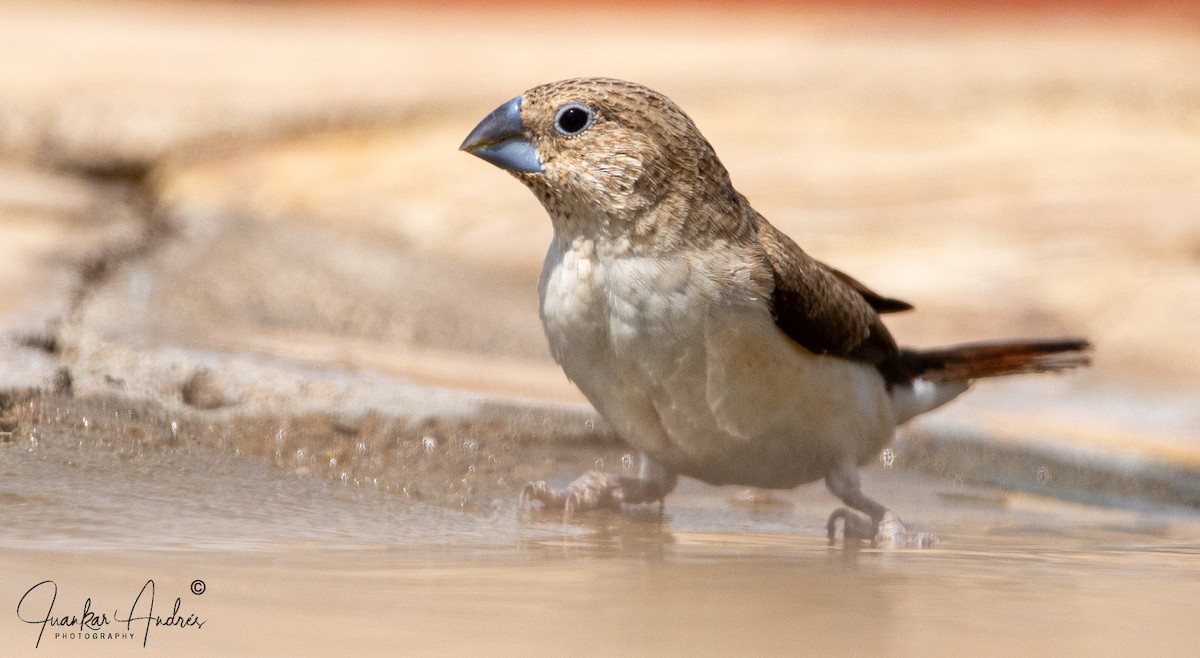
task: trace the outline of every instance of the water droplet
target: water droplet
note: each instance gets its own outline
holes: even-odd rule
[[[337,460],[336,457],[331,457],[329,461],[329,466],[331,470],[336,468],[337,464]]]
[[[1037,480],[1040,485],[1046,485],[1050,481],[1051,477],[1050,471],[1047,467],[1043,466],[1039,467],[1036,473]]]
[[[284,428],[278,428],[275,434],[275,442],[277,446],[282,445],[284,441],[285,432]]]
[[[475,452],[478,448],[478,443],[473,439],[468,438],[463,441],[462,445],[464,450],[470,452]]]
[[[425,436],[422,440],[422,444],[426,453],[430,454],[436,450],[437,446],[437,441],[434,437],[430,436]]]
[[[474,476],[476,469],[475,465],[471,464],[473,465],[469,465],[467,471],[469,476]]]
[[[595,460],[595,470],[603,471],[605,467],[605,461],[602,457]]]
[[[882,462],[885,468],[889,469],[892,468],[895,462],[895,454],[893,449],[889,448],[883,451],[880,456]]]
[[[297,462],[304,461],[306,453],[304,449],[301,448],[296,450],[295,454],[295,458]]]
[[[622,466],[625,471],[631,471],[633,467],[633,458],[631,454],[627,453],[622,456]]]
[[[588,431],[593,431],[595,427],[594,420],[590,419],[586,419],[584,423],[585,429]]]
[[[178,424],[175,420],[171,422],[171,427],[172,441],[177,441],[178,437]]]
[[[82,418],[82,423],[83,425],[85,430],[90,428],[90,424],[89,419],[85,417]]]
[[[366,446],[365,441],[359,441],[356,446],[356,450],[359,456],[361,457],[365,454],[366,450]]]
[[[349,478],[348,473],[344,472],[342,472],[339,477],[339,478],[342,483],[346,483],[347,482]]]

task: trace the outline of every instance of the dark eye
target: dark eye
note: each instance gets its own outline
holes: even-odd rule
[[[555,127],[562,134],[566,136],[572,136],[580,134],[590,126],[594,117],[593,109],[578,103],[570,103],[559,109],[555,117]]]

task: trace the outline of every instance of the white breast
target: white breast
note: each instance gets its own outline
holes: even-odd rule
[[[565,247],[552,245],[545,262],[540,287],[542,318],[552,352],[567,374],[625,440],[670,469],[711,482],[786,488],[822,477],[834,460],[864,461],[885,445],[896,424],[881,376],[874,368],[830,357],[815,356],[795,344],[775,326],[765,302],[735,282],[718,283],[705,256],[690,253],[667,259],[615,253],[579,240]]]

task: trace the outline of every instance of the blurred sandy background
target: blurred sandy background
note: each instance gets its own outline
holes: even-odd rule
[[[584,74],[624,77],[663,90],[689,111],[719,151],[741,192],[812,253],[919,309],[890,321],[901,342],[923,345],[1009,336],[1087,335],[1097,346],[1097,368],[1068,385],[1096,393],[1078,404],[1111,434],[1143,432],[1177,439],[1200,422],[1188,407],[1200,389],[1200,220],[1200,136],[1197,20],[1186,4],[995,7],[970,11],[948,1],[923,10],[880,2],[791,7],[766,3],[744,12],[715,5],[519,8],[515,5],[203,3],[11,3],[3,9],[0,138],[7,155],[2,183],[8,286],[2,302],[8,324],[61,337],[77,389],[106,391],[120,378],[127,393],[164,395],[180,384],[153,352],[168,349],[175,370],[194,368],[195,350],[364,367],[430,384],[549,399],[580,400],[547,357],[535,311],[534,285],[550,226],[525,189],[452,148],[484,112],[537,82]],[[49,378],[58,364],[16,355],[33,372],[8,379]],[[248,402],[261,384],[229,381]],[[1131,411],[1162,402],[1168,411]]]

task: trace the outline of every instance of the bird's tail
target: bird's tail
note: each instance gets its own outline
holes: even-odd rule
[[[1069,338],[1052,340],[1032,340],[972,343],[927,350],[903,349],[900,356],[913,375],[934,382],[950,382],[1025,373],[1046,372],[1058,372],[1090,364],[1091,343],[1082,339]]]
[[[893,387],[891,393],[898,424],[945,404],[966,390],[971,380],[982,378],[1024,373],[1057,372],[1089,365],[1091,345],[1083,339],[1059,339],[1039,341],[1016,341],[973,343],[927,350],[902,349],[900,355],[904,366],[913,377],[909,385]]]

